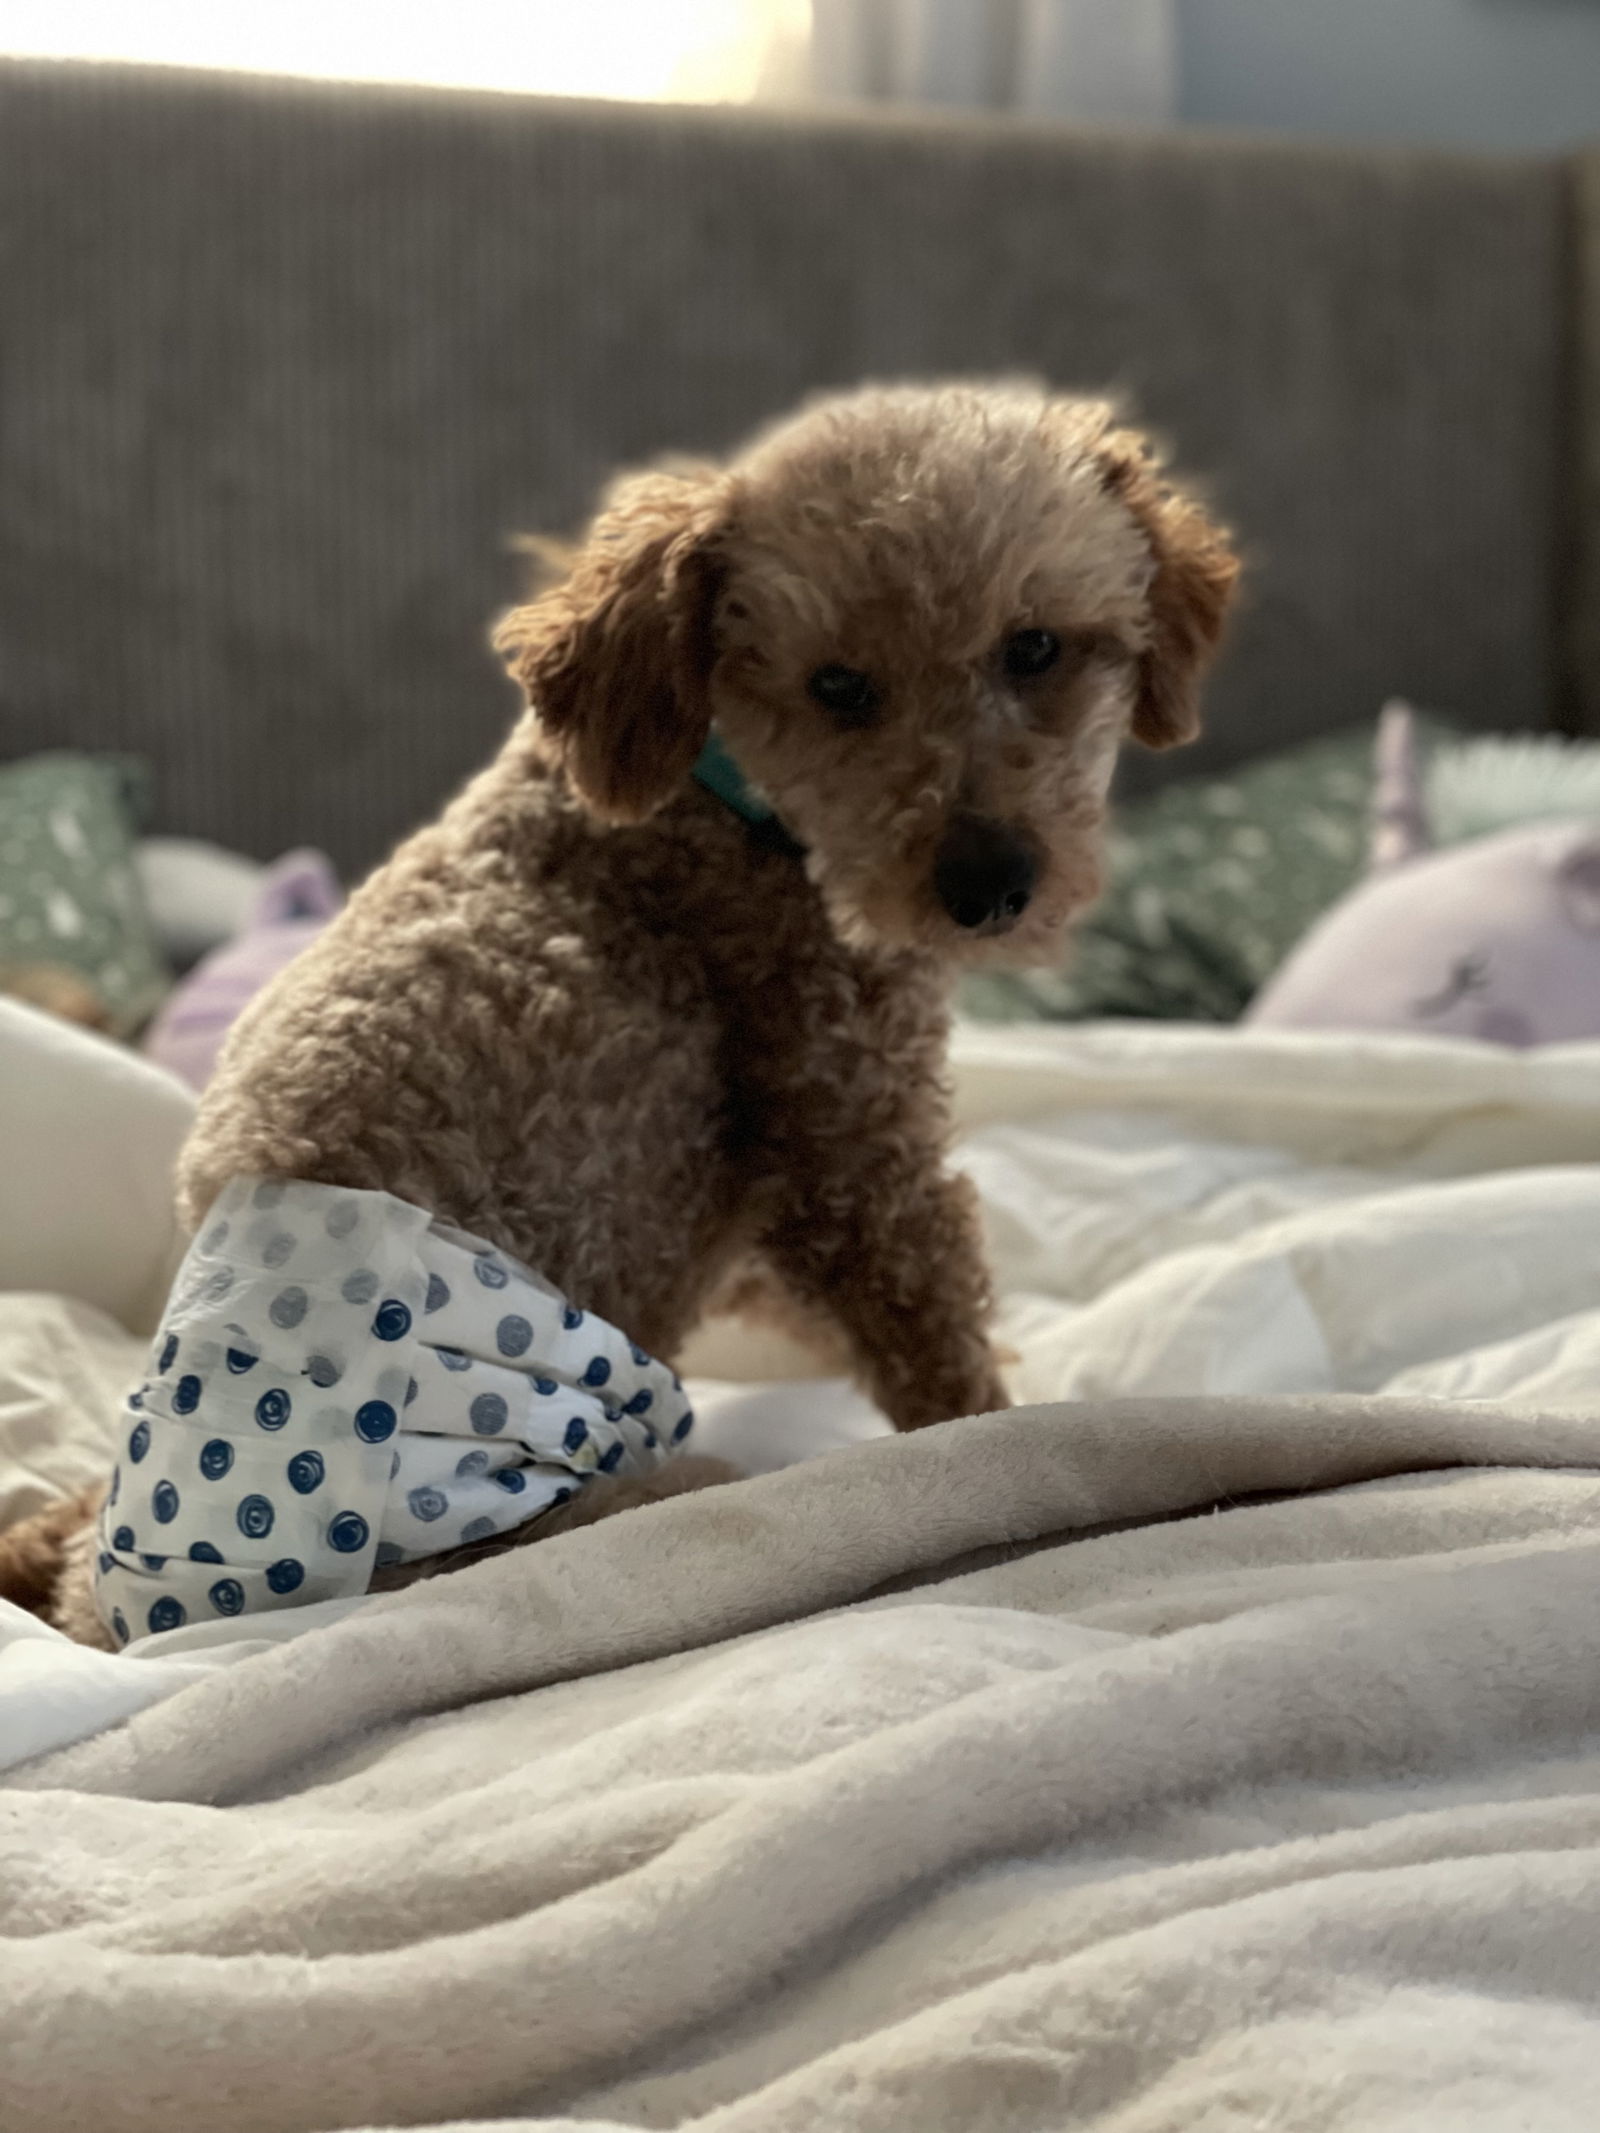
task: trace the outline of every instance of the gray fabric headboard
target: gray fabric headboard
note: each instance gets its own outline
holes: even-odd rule
[[[571,529],[608,468],[669,449],[720,449],[812,388],[874,376],[1032,370],[1065,387],[1122,386],[1233,518],[1254,562],[1251,598],[1213,692],[1210,736],[1189,762],[1224,761],[1369,714],[1395,689],[1474,726],[1545,725],[1560,710],[1567,346],[1567,175],[1558,165],[1035,130],[1001,123],[783,118],[13,63],[0,74],[0,755],[67,743],[138,750],[155,763],[160,823],[263,853],[318,842],[350,868],[368,863],[489,752],[514,705],[483,644],[489,618],[519,587],[510,534]]]

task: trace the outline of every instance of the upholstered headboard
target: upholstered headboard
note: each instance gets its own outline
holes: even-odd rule
[[[1568,707],[1559,600],[1571,574],[1569,174],[1555,164],[1050,131],[998,123],[793,118],[240,81],[205,75],[11,64],[0,77],[0,755],[66,743],[136,749],[155,763],[160,823],[265,853],[304,841],[363,866],[490,751],[513,702],[483,643],[488,619],[518,588],[513,532],[570,529],[608,468],[668,449],[718,449],[814,387],[872,376],[1032,370],[1066,387],[1121,386],[1234,518],[1253,561],[1251,597],[1216,685],[1203,761],[1224,761],[1366,715],[1394,690],[1476,726],[1544,725]]]

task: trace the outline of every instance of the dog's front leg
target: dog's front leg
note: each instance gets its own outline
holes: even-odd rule
[[[986,1331],[992,1305],[974,1191],[969,1180],[943,1172],[937,1146],[916,1153],[876,1138],[832,1144],[826,1151],[812,1147],[789,1206],[764,1242],[776,1268],[801,1304],[825,1310],[847,1336],[859,1382],[900,1430],[1010,1405]]]

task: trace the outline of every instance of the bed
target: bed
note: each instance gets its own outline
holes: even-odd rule
[[[1592,2132],[1600,2064],[1600,1044],[1518,1053],[1463,1043],[1100,1022],[960,1033],[960,1151],[984,1204],[1017,1407],[896,1439],[857,1394],[769,1339],[712,1326],[688,1358],[703,1434],[750,1477],[376,1600],[154,1638],[115,1658],[0,1614],[0,2124],[10,2133],[469,2128],[1187,2133],[1411,2127]],[[806,390],[862,375],[1027,369],[1068,387],[1123,385],[1241,526],[1254,590],[1212,699],[1209,769],[1368,719],[1394,690],[1474,731],[1600,728],[1592,496],[1596,166],[951,123],[780,120],[1,65],[0,717],[8,756],[69,747],[138,755],[152,770],[152,826],[265,858],[312,841],[353,877],[488,752],[511,706],[482,649],[485,619],[516,587],[508,534],[568,527],[609,468],[666,449],[717,449]],[[0,1522],[93,1475],[178,1252],[168,1182],[191,1099],[136,1057],[0,1000]]]
[[[5,1772],[0,2018],[8,2123],[31,2133],[221,2121],[246,2130],[320,2126],[1103,2127],[1591,2125],[1600,2040],[1597,1551],[1600,1547],[1600,1046],[1511,1054],[1465,1044],[1092,1026],[1078,1031],[966,1031],[957,1050],[965,1164],[983,1192],[1020,1407],[897,1439],[847,1389],[713,1327],[695,1357],[707,1441],[764,1474],[231,1647],[182,1631],[127,1659],[77,1652],[14,1620],[0,1652],[0,1742],[57,1743]],[[108,1411],[85,1392],[140,1348],[91,1302],[15,1294],[0,1318],[0,1491],[95,1441]],[[154,1073],[116,1129],[153,1172],[170,1156],[173,1115]],[[104,1072],[96,1039],[55,1033],[57,1079]],[[7,1011],[12,1066],[39,1018]],[[94,1226],[92,1189],[56,1219]]]

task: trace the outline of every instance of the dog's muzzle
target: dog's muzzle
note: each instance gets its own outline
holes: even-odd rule
[[[1010,931],[1026,911],[1039,877],[1039,862],[1033,849],[1013,830],[980,817],[960,817],[946,833],[935,860],[934,886],[942,907],[957,925],[974,934],[994,937]]]

